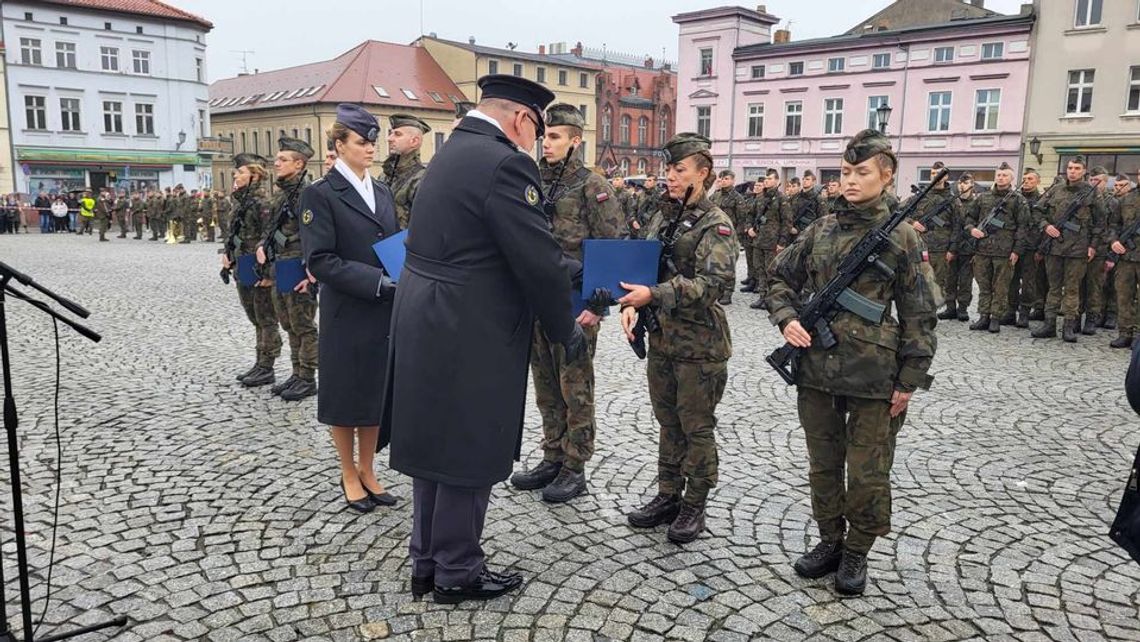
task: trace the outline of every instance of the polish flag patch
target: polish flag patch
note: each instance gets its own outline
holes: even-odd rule
[[[929,253],[927,250],[923,250],[922,253],[922,261],[928,263],[929,261]]]
[[[732,230],[727,226],[723,225],[719,225],[717,229],[718,234],[722,236],[732,236]]]
[[[601,203],[607,201],[609,198],[609,194],[605,192],[597,194],[596,198],[597,202]]]

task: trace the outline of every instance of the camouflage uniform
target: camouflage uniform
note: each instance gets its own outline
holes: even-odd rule
[[[776,256],[777,246],[786,247],[790,241],[793,215],[790,206],[776,188],[757,194],[749,213],[750,225],[756,232],[756,237],[752,239],[753,273],[749,275],[755,280],[755,287],[760,300],[764,300],[767,294],[769,272],[772,260]]]
[[[626,223],[628,233],[631,238],[644,238],[644,231],[645,221],[638,220],[637,201],[631,189],[623,186],[621,189],[614,189],[615,199]],[[637,220],[642,230],[634,230],[632,223]]]
[[[219,192],[214,198],[215,215],[217,219],[218,227],[221,232],[223,237],[228,233],[231,223],[231,218],[232,202]]]
[[[218,225],[216,208],[217,202],[209,192],[204,192],[199,201],[199,209],[200,217],[204,220],[205,236],[204,241],[212,243],[216,241],[216,230]]]
[[[950,289],[949,280],[952,272],[952,264],[947,260],[946,253],[958,254],[963,228],[963,215],[959,199],[952,192],[948,186],[940,188],[934,187],[927,198],[919,202],[911,222],[917,221],[923,224],[927,231],[919,233],[927,248],[930,263],[938,286],[943,293]],[[951,306],[956,304],[948,298],[948,302]],[[941,223],[933,219],[938,218]]]
[[[161,192],[154,192],[147,200],[147,208],[148,220],[152,236],[150,240],[158,240],[165,235],[164,216],[166,207],[165,200]]]
[[[544,460],[561,463],[568,469],[580,473],[593,454],[596,432],[593,359],[598,331],[598,326],[584,328],[588,345],[588,356],[567,365],[563,345],[550,342],[536,320],[533,336],[530,365],[534,386],[536,403],[542,417]],[[582,242],[586,239],[620,239],[626,231],[624,218],[613,189],[604,178],[588,170],[576,156],[568,160],[558,185],[553,184],[560,172],[561,164],[551,165],[543,159],[539,164],[544,194],[553,201],[554,215],[551,223],[554,237],[561,245],[564,255],[579,262],[583,260]],[[583,307],[579,303],[574,312]]]
[[[1137,245],[1137,249],[1129,249],[1115,266],[1115,288],[1119,318],[1118,330],[1119,336],[1133,338],[1140,333],[1140,315],[1137,308],[1137,298],[1140,293],[1140,235],[1133,235],[1130,240]],[[1109,225],[1108,238],[1109,244],[1119,240],[1124,230],[1140,221],[1140,191],[1133,189],[1119,200],[1119,206],[1113,210]]]
[[[907,413],[890,418],[890,399],[895,390],[909,392],[930,386],[929,370],[936,347],[936,289],[928,282],[930,272],[923,259],[923,243],[911,225],[896,226],[890,236],[893,243],[880,259],[896,272],[889,278],[875,270],[866,270],[851,288],[865,297],[897,310],[898,321],[888,315],[881,324],[871,323],[852,313],[843,310],[829,324],[838,344],[828,351],[814,345],[802,353],[798,371],[798,411],[806,436],[813,515],[823,542],[842,541],[849,524],[845,548],[865,555],[876,539],[890,532],[891,498],[890,474],[897,435]],[[838,210],[812,224],[774,262],[769,303],[771,321],[782,328],[798,316],[799,292],[805,288],[817,292],[833,278],[840,263],[864,235],[890,215],[885,198],[859,207],[846,206],[841,200]]]
[[[1103,237],[1094,247],[1095,251],[1094,257],[1088,264],[1082,288],[1081,305],[1079,311],[1081,315],[1085,315],[1086,334],[1094,334],[1094,329],[1104,317],[1107,299],[1106,294],[1107,279],[1106,264],[1108,249],[1108,245]],[[1113,195],[1101,192],[1097,194],[1106,222],[1114,215],[1119,205]]]
[[[1009,307],[1020,315],[1028,319],[1032,310],[1043,311],[1043,300],[1047,282],[1043,260],[1038,262],[1036,251],[1042,240],[1040,231],[1036,225],[1036,215],[1033,208],[1042,194],[1038,189],[1030,191],[1021,190],[1021,195],[1026,201],[1029,211],[1029,222],[1025,232],[1025,243],[1028,253],[1021,257],[1014,269],[1009,296]]]
[[[817,190],[802,190],[789,199],[789,205],[792,213],[790,238],[794,238],[813,221],[825,214],[825,206]]]
[[[733,225],[734,230],[740,230],[742,224],[746,230],[749,224],[748,219],[749,208],[743,196],[733,188],[724,188],[716,191],[710,197],[710,201],[728,216]],[[722,304],[730,304],[734,286],[729,286],[721,300]],[[736,273],[735,268],[736,260],[734,260],[734,277]]]
[[[403,155],[393,155],[388,158],[383,165],[385,180],[392,192],[400,229],[408,229],[412,204],[421,181],[426,170],[426,166],[420,161],[420,153],[418,149]]]
[[[119,228],[120,232],[117,238],[127,238],[128,225],[127,214],[130,203],[126,195],[120,195],[115,197],[113,204],[113,210],[114,218]]]
[[[680,204],[668,201],[655,214],[647,227],[647,239],[665,238],[672,223],[680,217],[680,234],[673,249],[673,268],[667,268],[652,291],[652,305],[660,326],[649,334],[648,369],[649,396],[660,428],[658,478],[660,495],[683,495],[684,503],[701,508],[718,479],[718,457],[715,437],[716,409],[727,383],[727,362],[733,351],[726,313],[717,300],[732,287],[738,248],[732,220],[706,197],[680,210]]]
[[[272,290],[272,303],[277,321],[286,332],[288,337],[293,375],[308,382],[314,382],[318,364],[318,333],[316,322],[317,301],[308,294],[294,291],[283,293],[273,286]],[[302,186],[296,188],[302,177],[300,174],[290,179],[276,181],[277,190],[273,197],[271,205],[271,216],[283,215],[282,211],[290,194],[294,195],[289,204],[292,215],[285,218],[280,227],[283,242],[278,243],[277,260],[301,259],[303,255],[298,217],[301,193],[309,183],[307,176]],[[271,241],[267,237],[263,242]]]
[[[278,323],[272,300],[273,286],[245,286],[238,282],[237,289],[242,306],[256,330],[256,345],[257,365],[271,368],[281,351],[282,342],[278,330]],[[270,203],[265,190],[258,181],[234,192],[234,215],[242,219],[237,255],[249,255],[255,253],[259,242],[265,232],[270,213]],[[247,202],[243,205],[243,200],[252,189]]]
[[[99,241],[107,241],[106,234],[109,229],[111,222],[114,203],[113,198],[104,193],[98,198],[95,208],[95,223],[99,236]]]
[[[973,299],[973,270],[972,265],[974,256],[972,248],[962,236],[955,258],[950,264],[949,272],[946,278],[946,286],[944,290],[945,301],[948,309],[952,306],[958,311],[959,319],[967,319],[967,311]],[[964,221],[965,212],[969,210],[976,196],[972,190],[967,197],[958,197]]]
[[[144,233],[147,205],[147,201],[138,191],[131,195],[130,204],[130,212],[131,224],[135,233],[134,240],[142,240]]]
[[[1030,254],[1033,248],[1026,248],[1026,230],[1032,225],[1027,204],[1014,187],[1001,190],[996,187],[976,198],[966,214],[964,239],[974,248],[973,273],[979,287],[978,312],[983,318],[988,317],[999,321],[1008,311],[1008,290],[1012,277],[1011,252],[1023,257]],[[971,232],[1001,203],[1001,211],[992,219],[1004,223],[1004,228],[999,229],[991,225],[984,238],[975,240]]]
[[[1094,196],[1088,203],[1080,207],[1070,221],[1080,226],[1079,231],[1062,230],[1062,237],[1054,239],[1045,238],[1049,247],[1045,258],[1049,289],[1045,305],[1046,325],[1054,323],[1059,312],[1068,323],[1076,323],[1079,313],[1081,284],[1088,268],[1088,249],[1097,247],[1101,244],[1106,222],[1106,216],[1100,200]],[[1075,185],[1069,184],[1056,190],[1050,195],[1038,217],[1037,226],[1043,231],[1047,225],[1055,224],[1068,208],[1070,203],[1092,186],[1083,181]]]

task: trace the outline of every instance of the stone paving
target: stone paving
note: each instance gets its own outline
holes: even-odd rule
[[[812,540],[803,438],[796,420],[793,394],[761,360],[779,341],[765,317],[745,307],[751,297],[739,294],[729,311],[736,351],[720,415],[721,482],[709,502],[709,533],[684,549],[666,542],[663,527],[646,533],[628,528],[623,514],[654,489],[657,433],[647,398],[644,369],[608,320],[598,348],[598,453],[589,467],[590,494],[568,505],[549,507],[534,493],[495,487],[485,536],[492,563],[524,572],[524,590],[488,603],[453,607],[412,600],[408,589],[409,479],[379,467],[401,506],[360,517],[342,510],[331,443],[315,419],[315,400],[292,405],[234,383],[233,375],[251,364],[253,335],[234,294],[217,280],[216,244],[170,246],[143,241],[23,235],[0,237],[0,258],[88,306],[104,342],[94,346],[63,328],[62,501],[52,600],[40,635],[126,613],[132,625],[116,635],[93,633],[84,640],[469,640],[1063,640],[1140,639],[1140,570],[1105,537],[1135,446],[1138,421],[1122,397],[1126,352],[1109,350],[1104,334],[1074,344],[1028,338],[1026,330],[970,334],[960,322],[942,323],[933,390],[917,395],[900,438],[894,471],[894,532],[872,551],[869,590],[864,598],[838,600],[828,581],[799,579],[788,565]],[[56,458],[51,407],[54,368],[50,322],[21,303],[10,302],[10,321],[37,615],[42,607]],[[528,407],[524,463],[540,460],[537,412]],[[4,577],[15,577],[10,524],[4,521]],[[0,508],[9,517],[6,487]],[[288,375],[285,354],[277,373]]]

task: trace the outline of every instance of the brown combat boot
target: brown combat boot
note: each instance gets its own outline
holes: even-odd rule
[[[679,513],[668,528],[667,535],[668,540],[676,544],[682,544],[694,541],[705,528],[705,515],[703,507],[695,506],[682,501]]]

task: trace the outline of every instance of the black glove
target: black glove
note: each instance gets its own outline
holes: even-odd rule
[[[565,359],[566,363],[572,363],[577,361],[586,355],[588,350],[588,346],[585,333],[583,329],[578,323],[574,323],[571,336],[562,344],[565,351]]]
[[[389,278],[388,274],[385,273],[381,275],[376,294],[376,298],[382,300],[389,300],[394,297],[396,289],[396,283]]]
[[[588,308],[590,312],[598,316],[603,315],[608,307],[614,304],[615,302],[609,289],[604,287],[600,287],[595,289],[588,301]]]

